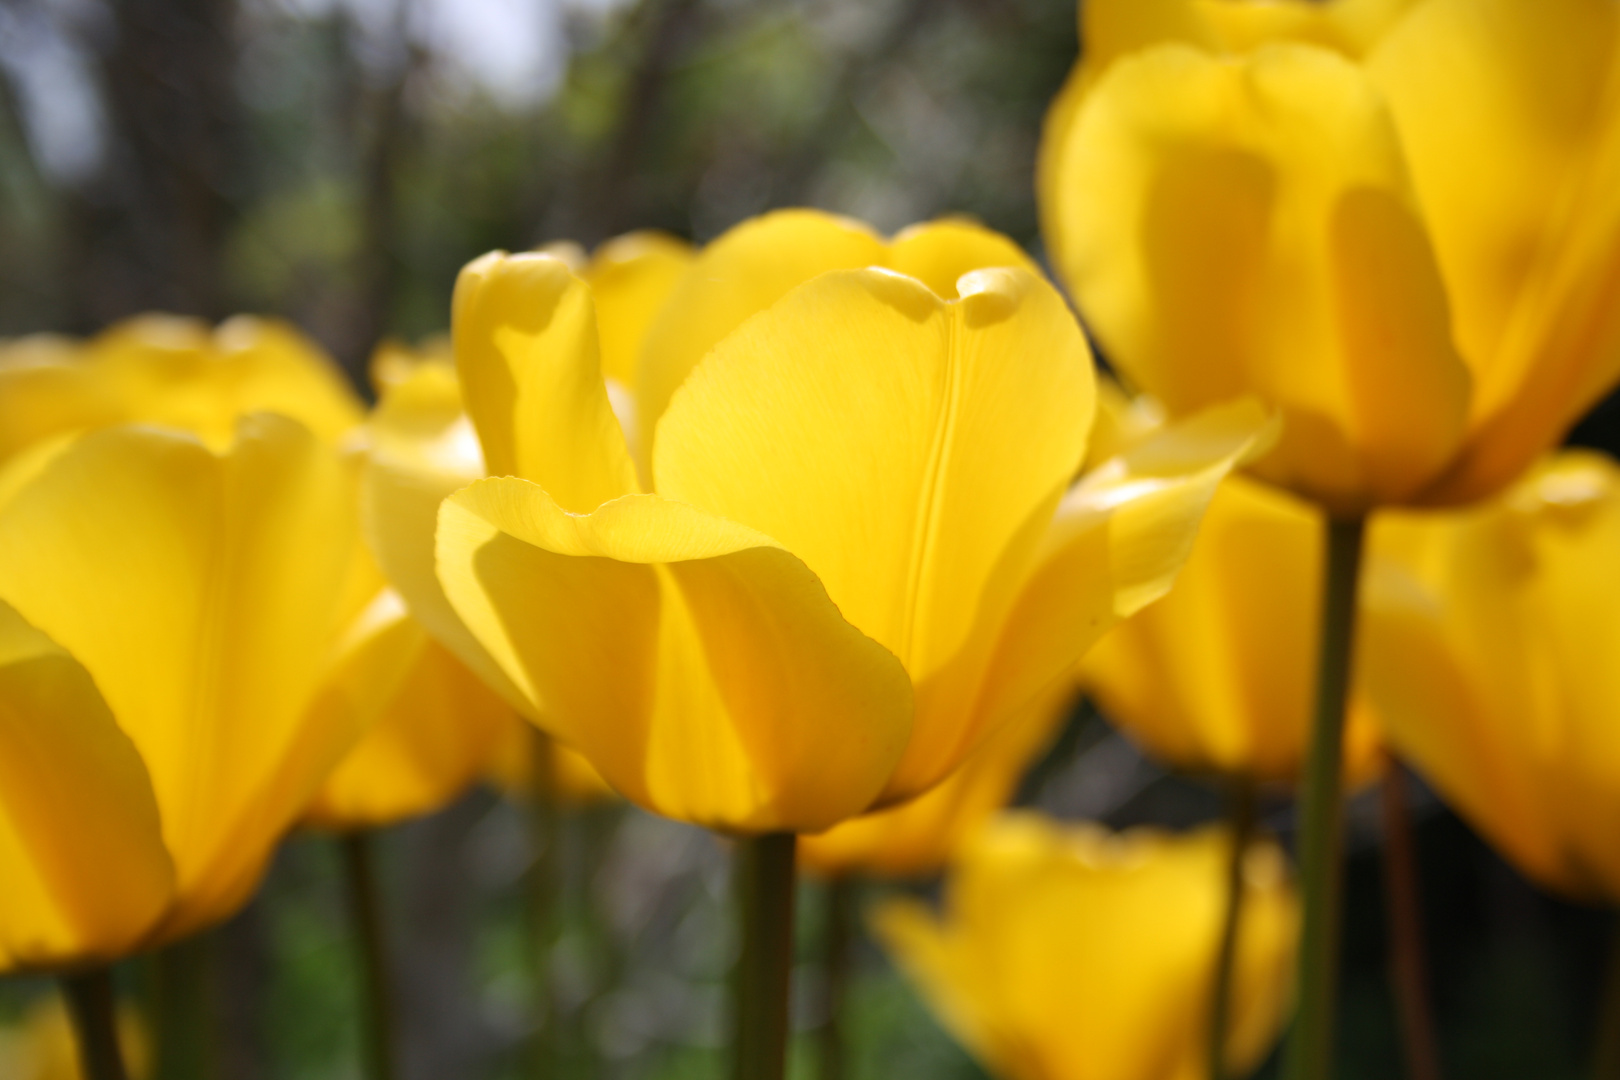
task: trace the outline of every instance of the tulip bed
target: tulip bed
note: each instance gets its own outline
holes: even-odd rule
[[[980,220],[938,213],[892,232],[812,206],[756,207],[695,244],[659,227],[478,255],[442,294],[449,332],[404,345],[365,322],[363,387],[313,337],[278,317],[139,314],[78,337],[41,333],[0,340],[0,1014],[0,1069],[17,1076],[176,1080],[271,1076],[995,1077],[999,1080],[1314,1080],[1365,1075],[1620,1075],[1620,954],[1602,964],[1620,882],[1620,462],[1568,441],[1620,382],[1620,2],[1603,0],[1089,0],[1079,8],[1080,53],[1031,150],[1041,256]],[[1524,1050],[1477,1017],[1539,1011],[1553,1035]],[[398,117],[380,111],[379,170]],[[386,100],[406,107],[410,60]]]

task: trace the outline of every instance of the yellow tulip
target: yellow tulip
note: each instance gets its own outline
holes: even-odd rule
[[[1420,0],[1350,0],[1321,4],[1292,0],[1101,0],[1085,5],[1090,54],[1052,109],[1044,139],[1040,181],[1045,231],[1055,262],[1111,360],[1176,416],[1249,392],[1281,411],[1282,438],[1256,471],[1346,517],[1381,504],[1468,502],[1500,488],[1555,442],[1620,376],[1620,11],[1611,0]]]
[[[1162,594],[1185,552],[1214,484],[1253,445],[1265,422],[1252,404],[1214,411],[1113,462],[1064,494],[1083,457],[1093,405],[1093,374],[1083,338],[1062,300],[1036,273],[1009,263],[1007,240],[957,221],[907,231],[890,244],[846,220],[798,210],[742,224],[699,254],[648,331],[635,390],[645,463],[637,468],[603,380],[592,289],[555,256],[490,254],[464,269],[453,302],[453,339],[461,388],[491,476],[433,504],[452,474],[418,452],[418,472],[388,466],[374,487],[375,533],[397,539],[389,576],[441,641],[472,640],[497,681],[629,798],[664,815],[736,832],[821,831],[854,814],[920,794],[949,775],[988,735],[1067,669],[1108,624]],[[415,538],[437,510],[436,554]]]
[[[1568,451],[1542,464],[1497,499],[1462,512],[1389,521],[1382,528],[1363,611],[1367,626],[1359,662],[1389,740],[1459,812],[1528,876],[1546,886],[1577,898],[1620,902],[1620,855],[1613,838],[1620,819],[1620,680],[1615,662],[1620,643],[1620,467],[1595,452]]]
[[[1158,760],[1180,770],[1240,776],[1259,781],[1295,781],[1302,772],[1309,736],[1318,645],[1325,524],[1321,511],[1265,484],[1234,475],[1221,484],[1205,516],[1193,551],[1170,593],[1111,630],[1081,663],[1082,682],[1104,713]],[[1346,731],[1346,772],[1353,781],[1370,779],[1378,765],[1377,725],[1368,705],[1358,697],[1353,700]]]
[[[1074,702],[1076,692],[1070,680],[1059,680],[1010,722],[991,735],[948,780],[909,802],[853,818],[822,834],[800,837],[797,849],[800,865],[822,876],[835,878],[858,874],[884,878],[918,878],[936,874],[965,839],[1010,802],[1030,765],[1052,742]]]
[[[873,928],[943,1022],[991,1074],[1003,1080],[1198,1080],[1208,1075],[1207,1046],[1215,963],[1225,911],[1230,835],[1215,827],[1180,836],[1142,829],[1114,835],[1094,825],[1061,826],[1028,812],[996,819],[961,850],[947,879],[944,914],[938,918],[916,900],[892,900],[876,910]],[[1298,933],[1299,906],[1280,850],[1264,841],[1245,853],[1227,1060],[1233,1075],[1251,1072],[1274,1043],[1289,1010],[1291,961]]]
[[[339,627],[352,555],[355,511],[350,470],[302,425],[259,413],[241,421],[233,445],[217,453],[189,434],[149,427],[114,427],[86,434],[58,453],[0,509],[0,772],[0,949],[0,971],[107,959],[196,930],[229,914],[251,893],[276,842],[359,731],[343,713],[311,708]]]
[[[7,420],[27,420],[0,433],[8,458],[0,475],[0,739],[0,866],[9,886],[0,897],[0,970],[98,962],[176,938],[225,917],[249,895],[279,838],[360,731],[360,719],[338,694],[321,691],[340,634],[366,600],[367,568],[358,540],[354,471],[333,445],[362,416],[359,404],[327,361],[293,333],[272,323],[235,319],[212,333],[189,321],[148,317],[117,327],[84,345],[10,346],[0,366]]]
[[[68,1011],[60,996],[53,994],[33,1005],[19,1027],[10,1031],[0,1028],[0,1074],[10,1080],[82,1080],[79,1048]],[[131,1080],[143,1080],[152,1073],[150,1039],[137,1010],[131,1007],[118,1009],[118,1035],[124,1061]]]

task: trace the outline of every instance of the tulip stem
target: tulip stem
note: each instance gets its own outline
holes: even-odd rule
[[[1611,932],[1610,954],[1597,1018],[1591,1075],[1594,1080],[1620,1080],[1620,919],[1617,919]]]
[[[1384,834],[1383,859],[1387,909],[1390,927],[1390,972],[1400,1023],[1408,1080],[1440,1080],[1442,1074],[1428,989],[1420,890],[1404,770],[1400,762],[1391,755],[1385,757],[1381,787]]]
[[[845,1037],[842,1019],[852,967],[855,924],[855,883],[846,876],[838,876],[827,882],[825,889],[825,922],[823,933],[822,981],[824,1016],[817,1034],[817,1073],[819,1080],[844,1080],[847,1071]]]
[[[549,1080],[557,1072],[558,1058],[556,1012],[551,973],[551,958],[555,942],[561,871],[559,805],[554,785],[555,759],[552,738],[536,729],[532,734],[531,778],[529,787],[530,839],[534,855],[529,878],[529,900],[532,976],[534,996],[534,1025],[530,1048],[532,1077],[536,1080]]]
[[[1299,806],[1297,841],[1304,911],[1298,962],[1298,1007],[1287,1050],[1286,1080],[1327,1080],[1332,1074],[1342,860],[1342,743],[1351,672],[1357,590],[1363,545],[1364,521],[1358,519],[1329,521],[1321,613],[1322,620],[1312,732]]]
[[[365,1048],[369,1073],[374,1080],[392,1080],[398,1074],[395,1055],[393,994],[373,851],[369,835],[364,832],[351,832],[342,838],[341,843],[352,913],[360,952],[364,988]]]
[[[793,963],[796,836],[789,832],[738,839],[734,856],[734,885],[741,922],[742,945],[734,976],[733,1048],[734,1052],[734,1080],[784,1080],[789,1024],[789,990]]]
[[[214,984],[213,935],[201,934],[177,942],[160,950],[152,960],[153,1027],[155,1036],[158,1080],[209,1080],[216,1070]]]
[[[1230,783],[1228,816],[1231,844],[1226,871],[1226,902],[1215,966],[1209,1034],[1210,1080],[1226,1080],[1233,977],[1239,942],[1240,919],[1244,896],[1244,860],[1257,824],[1257,795],[1255,782],[1247,776],[1235,776]]]
[[[77,1041],[82,1071],[86,1080],[127,1080],[128,1076],[118,1040],[116,1009],[110,971],[104,967],[62,978],[62,986]]]

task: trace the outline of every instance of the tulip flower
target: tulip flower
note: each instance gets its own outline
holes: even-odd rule
[[[1501,488],[1554,443],[1620,376],[1620,15],[1610,0],[1572,0],[1534,7],[1510,0],[1348,1],[1328,5],[1099,2],[1088,7],[1095,59],[1073,78],[1048,117],[1040,179],[1045,227],[1059,270],[1112,361],[1175,416],[1248,392],[1280,411],[1284,427],[1276,450],[1255,466],[1257,474],[1321,504],[1331,516],[1318,722],[1306,787],[1301,850],[1308,911],[1298,1046],[1311,1045],[1307,1076],[1325,1068],[1329,1044],[1329,941],[1332,833],[1336,828],[1338,755],[1364,514],[1377,506],[1468,503]]]
[[[1156,760],[1181,771],[1222,775],[1254,782],[1293,782],[1302,774],[1308,745],[1313,691],[1312,666],[1319,647],[1325,521],[1320,511],[1279,489],[1235,475],[1222,483],[1207,512],[1190,557],[1170,593],[1111,630],[1081,662],[1081,682],[1105,714]],[[1366,701],[1353,698],[1346,731],[1346,774],[1354,782],[1370,778],[1380,760],[1377,724]]]
[[[217,452],[186,433],[147,427],[113,427],[84,435],[62,450],[0,508],[0,634],[4,671],[0,734],[7,890],[0,897],[0,970],[45,969],[107,960],[186,935],[227,916],[250,895],[278,839],[358,732],[343,708],[318,694],[329,650],[341,624],[355,518],[349,470],[301,424],[268,413],[242,419],[234,443]]]
[[[1366,602],[1364,676],[1391,743],[1429,780],[1445,799],[1525,874],[1545,887],[1578,899],[1620,903],[1620,860],[1613,842],[1613,824],[1620,819],[1620,750],[1612,736],[1620,695],[1612,657],[1620,646],[1620,615],[1613,603],[1620,576],[1620,465],[1593,451],[1567,451],[1545,462],[1496,499],[1458,513],[1406,517],[1383,524]]]
[[[1206,1077],[1205,1032],[1210,1013],[1210,978],[1222,934],[1228,835],[1215,827],[1180,836],[1143,829],[1115,835],[1091,824],[1064,826],[1024,811],[994,820],[959,851],[947,880],[942,916],[913,900],[892,900],[875,911],[874,930],[950,1031],[998,1080],[1153,1080]],[[1291,964],[1299,923],[1298,905],[1281,852],[1269,842],[1250,846],[1242,863],[1246,900],[1237,934],[1236,993],[1225,1061],[1235,1074],[1254,1069],[1273,1044],[1289,1010]]]
[[[1380,504],[1468,502],[1500,488],[1561,436],[1620,376],[1620,15],[1609,0],[1566,0],[1543,6],[1504,0],[1344,0],[1330,4],[1102,0],[1084,6],[1089,54],[1052,110],[1043,146],[1041,186],[1045,232],[1059,269],[1112,361],[1177,416],[1239,393],[1255,393],[1283,413],[1282,441],[1257,471],[1347,517]]]
[[[853,814],[919,794],[948,775],[1001,721],[1067,668],[1103,626],[1166,589],[1214,481],[1251,445],[1259,422],[1253,409],[1226,410],[1092,476],[1057,509],[1083,454],[1092,401],[1092,371],[1077,327],[1050,286],[1018,266],[955,279],[995,244],[958,222],[908,232],[891,245],[902,270],[831,270],[777,297],[754,270],[769,249],[804,264],[883,254],[883,243],[849,222],[799,211],[744,224],[700,254],[650,331],[636,391],[642,424],[656,416],[649,461],[653,491],[644,492],[603,385],[589,288],[554,257],[491,255],[467,267],[458,285],[453,332],[462,387],[491,472],[504,473],[456,492],[440,511],[436,575],[457,617],[533,709],[626,796],[665,815],[744,834],[822,830]],[[649,386],[693,358],[695,337],[719,336],[662,410]],[[407,597],[436,590],[394,573]],[[716,336],[716,311],[741,324]],[[743,293],[769,307],[743,311]],[[682,331],[697,310],[711,315]]]
[[[463,399],[491,476],[455,491],[448,409],[413,429],[440,431],[435,455],[409,439],[374,472],[372,507],[388,574],[431,630],[594,765],[621,794],[663,815],[769,841],[745,846],[740,883],[760,885],[743,938],[766,951],[745,944],[742,1003],[769,1012],[738,1027],[765,1048],[740,1052],[769,1074],[780,1067],[787,975],[782,944],[793,863],[791,837],[927,791],[1071,664],[1106,626],[1167,589],[1214,483],[1253,446],[1266,420],[1249,404],[1213,412],[1066,490],[1083,457],[1095,400],[1090,355],[1066,305],[1004,238],[959,221],[919,227],[886,242],[850,221],[797,210],[742,224],[698,254],[646,334],[634,388],[635,414],[621,420],[610,407],[592,289],[557,256],[490,254],[464,269],[454,297],[452,335]],[[435,547],[422,543],[425,522],[438,515]]]

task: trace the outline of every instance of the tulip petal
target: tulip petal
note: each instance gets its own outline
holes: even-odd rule
[[[508,725],[518,722],[506,705],[409,617],[398,595],[389,590],[381,594],[355,628],[324,694],[336,699],[332,705],[354,713],[366,734],[328,777],[305,817],[314,825],[339,830],[378,828],[437,809],[448,803],[482,775]]]
[[[672,294],[647,335],[636,384],[637,412],[643,432],[654,432],[674,392],[713,347],[755,313],[765,310],[795,287],[826,271],[884,265],[889,250],[883,240],[858,222],[819,211],[794,209],[778,211],[754,218],[730,230],[702,250]]]
[[[891,243],[886,265],[894,271],[919,280],[943,300],[959,299],[958,283],[961,278],[972,271],[1000,267],[1017,267],[1039,276],[1040,269],[1019,246],[1003,235],[966,218],[947,218],[911,226],[896,235]]]
[[[0,513],[0,597],[83,664],[148,767],[163,821],[163,836],[176,865],[180,902],[165,931],[175,933],[224,915],[248,893],[277,839],[359,731],[305,722],[334,637],[354,540],[354,490],[342,461],[297,423],[264,413],[241,421],[231,452],[218,457],[191,438],[153,429],[113,428],[86,435],[53,462]]]
[[[1222,482],[1202,522],[1194,550],[1169,593],[1109,632],[1082,660],[1083,679],[1106,716],[1145,747],[1158,760],[1180,770],[1292,782],[1301,774],[1308,742],[1319,634],[1324,518],[1320,510],[1275,489],[1238,475]],[[1364,699],[1353,697],[1346,738],[1346,770],[1357,782],[1370,779],[1378,763],[1376,725]]]
[[[634,390],[643,343],[655,318],[695,257],[690,245],[668,234],[650,230],[625,234],[602,245],[593,255],[581,275],[591,288],[597,312],[602,375]]]
[[[1569,450],[1543,464],[1502,497],[1462,513],[1381,520],[1364,599],[1364,625],[1358,662],[1389,739],[1472,824],[1530,877],[1575,899],[1620,900],[1620,864],[1611,841],[1620,811],[1620,735],[1612,719],[1620,692],[1611,658],[1620,647],[1620,625],[1611,600],[1620,582],[1620,467],[1601,454]]]
[[[1060,296],[1024,270],[987,270],[964,280],[966,298],[950,305],[913,280],[882,270],[831,272],[798,289],[720,344],[677,394],[660,428],[653,473],[659,493],[755,529],[781,542],[814,571],[847,619],[899,656],[914,679],[925,679],[962,648],[975,624],[988,580],[1028,517],[1052,500],[1080,463],[1092,409],[1094,379],[1082,337]]]
[[[516,685],[547,705],[547,721],[626,796],[667,816],[735,831],[817,831],[866,808],[879,791],[909,736],[912,703],[906,674],[892,655],[842,619],[811,571],[772,540],[746,528],[656,496],[627,496],[584,516],[568,514],[537,486],[511,477],[480,481],[445,502],[438,537],[439,574],[454,607]]]
[[[189,431],[220,452],[230,447],[239,417],[252,412],[275,412],[299,421],[324,441],[332,444],[363,422],[362,403],[334,363],[315,344],[291,326],[280,321],[244,316],[235,317],[212,329],[196,319],[146,314],[117,324],[90,342],[85,351],[99,381],[112,387],[120,402],[122,420],[156,423]]]
[[[466,266],[458,278],[453,304],[453,341],[466,408],[480,438],[487,467],[494,475],[519,475],[545,486],[569,511],[586,512],[617,496],[638,490],[634,466],[606,393],[598,349],[596,312],[589,287],[558,257],[534,254],[510,256],[496,251]]]
[[[1071,669],[1108,628],[1165,594],[1190,554],[1204,513],[1222,480],[1248,457],[1263,450],[1275,424],[1250,401],[1209,410],[1189,421],[1171,425],[1086,477],[1063,500],[1047,534],[1039,563],[1013,606],[996,651],[968,740],[976,742]],[[938,762],[917,762],[922,771],[938,770]]]
[[[131,741],[119,728],[88,673],[72,657],[0,601],[0,881],[0,971],[113,960],[134,950],[156,925],[174,896],[174,869],[163,843],[158,812],[147,770]]]
[[[383,396],[370,422],[370,449],[361,479],[361,515],[367,541],[390,583],[403,597],[414,619],[512,706],[528,714],[532,709],[527,699],[467,629],[444,594],[436,569],[435,536],[440,505],[449,495],[486,475],[478,437],[462,408],[461,392],[454,369],[446,364],[425,363]]]
[[[1262,475],[1348,514],[1371,504],[1410,499],[1443,468],[1462,443],[1469,392],[1468,372],[1451,343],[1446,295],[1411,195],[1393,125],[1365,74],[1330,51],[1299,45],[1270,45],[1243,59],[1226,61],[1170,44],[1116,62],[1057,138],[1058,203],[1046,216],[1060,236],[1061,270],[1112,362],[1177,416],[1250,392],[1282,411],[1285,426],[1277,451],[1258,466]]]
[[[832,878],[860,874],[882,878],[924,878],[938,873],[955,850],[991,816],[1009,804],[1030,765],[1052,744],[1079,693],[1074,685],[1059,681],[991,737],[947,780],[915,799],[847,821],[822,834],[800,837],[797,849],[800,865]]]
[[[60,435],[116,422],[124,414],[113,389],[86,364],[77,343],[44,334],[0,343],[0,465],[38,442]]]
[[[1206,1062],[1210,980],[1219,934],[1229,837],[1222,829],[1206,829],[1179,837],[1144,829],[1112,836],[1095,825],[1060,826],[1032,813],[1009,813],[995,819],[963,845],[947,880],[944,917],[935,917],[914,901],[890,901],[876,909],[876,934],[950,1029],[993,1075],[1017,1078],[1086,1076],[1130,1078],[1199,1076]],[[1247,853],[1228,1057],[1232,1074],[1250,1073],[1274,1041],[1285,1016],[1291,957],[1298,931],[1298,905],[1276,846],[1258,843]]]
[[[1383,43],[1368,63],[1400,129],[1451,297],[1458,342],[1476,377],[1468,456],[1439,487],[1435,501],[1470,501],[1496,490],[1552,445],[1620,376],[1620,12],[1610,0],[1554,0],[1528,5],[1510,0],[1430,0]]]

